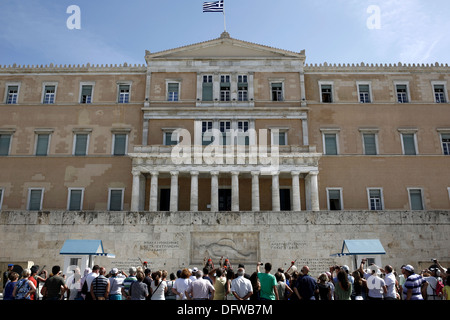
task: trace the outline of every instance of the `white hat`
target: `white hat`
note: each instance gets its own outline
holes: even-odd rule
[[[410,272],[414,272],[414,267],[410,265],[406,265],[401,268],[404,269]]]

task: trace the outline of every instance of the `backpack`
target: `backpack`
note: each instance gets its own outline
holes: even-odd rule
[[[442,294],[444,286],[442,282],[443,281],[437,281],[436,287],[435,290],[437,296],[440,296]]]
[[[26,297],[25,297],[30,290],[30,286],[27,278],[20,280],[17,285],[16,297],[14,298],[17,300],[25,299],[30,300],[30,296]]]

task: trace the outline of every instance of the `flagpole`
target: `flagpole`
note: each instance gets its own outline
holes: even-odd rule
[[[226,32],[226,22],[225,7],[225,2],[223,5],[223,9],[224,23],[224,32]]]

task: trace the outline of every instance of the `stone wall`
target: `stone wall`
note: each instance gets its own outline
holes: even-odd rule
[[[102,239],[105,252],[116,254],[115,260],[96,256],[95,262],[108,268],[115,266],[127,270],[129,266],[139,266],[139,259],[149,262],[149,268],[175,271],[183,267],[200,267],[205,255],[212,258],[217,266],[220,256],[228,257],[233,265],[243,262],[252,273],[257,261],[272,262],[274,268],[283,267],[287,270],[292,260],[297,260],[297,266],[309,264],[315,276],[333,264],[352,264],[352,259],[348,257],[331,257],[330,255],[341,251],[342,243],[344,239],[379,239],[387,253],[381,257],[383,264],[390,264],[399,269],[402,264],[429,265],[430,258],[437,258],[444,263],[450,262],[450,253],[448,246],[450,239],[450,211],[378,211],[262,212],[155,212],[47,212],[5,211],[0,213],[0,263],[20,261],[31,261],[41,266],[46,265],[48,270],[55,264],[63,265],[64,258],[59,253],[66,239]]]

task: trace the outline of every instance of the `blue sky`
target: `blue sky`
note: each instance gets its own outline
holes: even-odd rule
[[[227,30],[233,38],[297,52],[306,49],[307,63],[398,63],[449,63],[450,0],[291,0],[225,0]],[[133,64],[144,64],[145,49],[155,52],[213,39],[219,37],[224,28],[222,13],[202,13],[202,0],[130,0],[126,1],[106,0],[0,0],[0,66],[16,63],[21,65],[60,64],[121,64],[125,62]],[[70,5],[78,5],[81,11],[81,29],[68,30],[66,22],[71,15],[65,12]],[[368,28],[368,19],[372,24],[379,21],[375,28]],[[379,16],[374,16],[377,12],[369,9],[374,7],[379,9]]]

